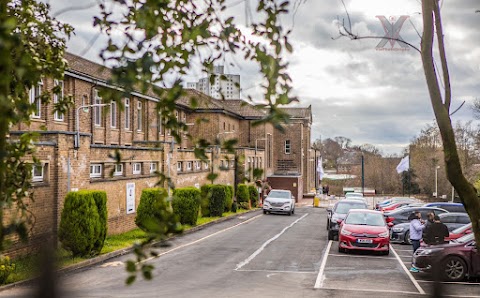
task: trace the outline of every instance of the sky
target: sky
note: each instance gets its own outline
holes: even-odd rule
[[[282,18],[282,25],[292,30],[290,41],[295,51],[287,57],[289,64],[289,72],[293,80],[293,92],[300,100],[297,106],[312,106],[313,119],[312,130],[312,140],[343,136],[351,139],[354,145],[371,144],[380,149],[384,155],[400,154],[417,134],[428,124],[434,123],[434,115],[431,107],[419,53],[415,50],[399,51],[376,50],[379,40],[375,39],[352,40],[339,36],[338,23],[349,23],[341,0],[293,0],[292,3],[300,3],[297,10]],[[475,13],[480,7],[477,0],[463,0],[442,2],[442,14],[446,48],[452,87],[452,111],[466,101],[462,108],[452,116],[452,122],[474,120],[471,104],[480,95],[480,13]],[[383,16],[394,23],[402,16],[409,16],[400,28],[400,36],[408,42],[420,48],[420,38],[417,32],[422,33],[421,5],[420,0],[345,0],[345,5],[350,16],[353,32],[361,36],[385,36],[385,31],[379,18]],[[68,42],[68,51],[100,63],[98,55],[106,40],[93,25],[93,16],[97,14],[96,0],[85,1],[72,5],[70,1],[50,0],[53,14],[60,13],[57,18],[74,26],[76,35]],[[241,75],[242,98],[249,96],[260,101],[262,92],[258,83],[262,79],[255,65],[233,57],[227,57],[226,72]],[[229,0],[230,6],[225,13],[234,16],[240,28],[245,28],[245,5],[247,1],[253,6],[256,0],[239,1]],[[185,81],[195,81],[204,75],[193,68],[189,75],[185,77]],[[387,43],[383,48],[390,49],[391,45]],[[399,48],[399,44],[394,44],[394,48]],[[440,66],[438,57],[435,62]]]

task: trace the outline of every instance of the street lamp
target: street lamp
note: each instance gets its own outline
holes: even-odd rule
[[[79,117],[79,113],[80,109],[85,109],[87,112],[89,108],[94,107],[101,107],[109,105],[110,104],[93,104],[91,105],[83,105],[77,108],[76,111],[76,116],[75,131],[76,133],[74,141],[74,148],[77,149],[80,147],[80,141],[79,122],[80,124]]]
[[[438,170],[440,167],[441,166],[436,166],[435,171],[435,197],[438,198]]]

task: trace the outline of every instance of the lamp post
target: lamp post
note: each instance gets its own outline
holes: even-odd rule
[[[441,166],[436,166],[435,171],[435,197],[438,198],[438,170],[440,167]]]
[[[77,108],[76,111],[76,116],[75,131],[76,133],[74,141],[74,148],[77,149],[80,147],[80,140],[79,123],[80,125],[79,117],[79,113],[80,109],[85,109],[88,111],[89,108],[94,107],[101,107],[109,105],[110,104],[94,104],[90,105],[83,105]]]

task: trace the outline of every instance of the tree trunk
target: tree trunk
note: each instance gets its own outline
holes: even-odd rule
[[[480,243],[480,201],[476,190],[472,184],[468,182],[463,173],[456,146],[455,137],[449,113],[450,107],[450,88],[447,64],[445,54],[439,9],[437,0],[422,0],[423,21],[424,27],[421,45],[421,54],[423,66],[430,97],[436,120],[438,124],[443,143],[445,165],[447,177],[459,195],[472,222],[472,230],[475,236],[476,243]],[[443,73],[445,92],[445,103],[442,98],[433,59],[433,50],[434,30],[437,29],[437,39]],[[435,26],[434,25],[434,14],[435,16]]]

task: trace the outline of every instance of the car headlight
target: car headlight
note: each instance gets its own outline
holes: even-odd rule
[[[342,229],[341,232],[342,235],[348,236],[352,234],[353,233],[345,229]]]
[[[384,238],[389,237],[389,232],[387,231],[382,233],[381,232],[378,236],[381,238]]]
[[[392,228],[393,232],[400,232],[404,231],[404,228],[402,227],[394,227]]]
[[[428,249],[424,249],[419,252],[419,255],[430,255],[436,252],[442,251],[445,248],[426,248]]]
[[[284,205],[285,210],[286,209],[290,209],[291,206],[289,204],[285,204],[287,205]]]

